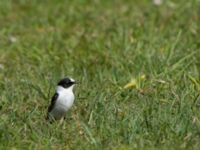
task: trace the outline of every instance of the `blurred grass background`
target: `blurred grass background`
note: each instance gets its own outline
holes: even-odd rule
[[[44,1],[34,0],[30,1],[24,0],[0,0],[0,130],[0,149],[117,149],[198,149],[200,145],[200,115],[199,111],[200,101],[199,95],[200,85],[200,26],[200,0],[184,0],[183,1],[167,0],[157,5],[151,0],[109,0],[74,0],[70,1],[60,0]],[[75,88],[76,99],[75,104],[68,114],[64,124],[48,124],[45,120],[46,112],[57,81],[66,76],[70,76],[82,83]],[[127,88],[123,87],[133,79],[134,83]]]

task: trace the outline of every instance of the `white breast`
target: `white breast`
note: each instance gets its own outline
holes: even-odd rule
[[[64,116],[67,111],[71,108],[74,102],[75,97],[74,96],[72,89],[74,87],[66,89],[62,87],[58,86],[56,92],[57,90],[58,96],[58,97],[56,101],[55,105],[53,109],[50,113],[55,119],[59,119]]]
[[[58,98],[56,102],[56,106],[61,108],[62,109],[66,110],[67,111],[70,107],[71,109],[71,107],[73,104],[74,100],[74,96],[73,92],[69,90],[64,90],[66,91],[58,92],[59,95]]]

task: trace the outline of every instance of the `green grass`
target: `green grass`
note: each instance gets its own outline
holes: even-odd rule
[[[200,50],[200,15],[200,0],[186,0],[178,1],[172,0],[164,1],[162,5],[156,6],[149,0],[115,0],[111,1],[103,0],[85,0],[61,1],[34,0],[30,1],[22,0],[0,0],[0,149],[110,149],[199,149],[200,145]],[[66,76],[70,76],[81,82],[75,89],[76,100],[74,106],[68,113],[65,121],[61,126],[57,123],[50,124],[45,121],[46,112],[57,81]],[[137,88],[131,87],[126,89],[122,88],[133,78],[137,79],[138,84]],[[139,79],[144,73],[146,80]]]

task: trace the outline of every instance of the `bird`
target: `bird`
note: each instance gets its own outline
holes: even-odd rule
[[[67,77],[62,79],[58,82],[55,93],[52,98],[51,101],[50,105],[49,105],[46,119],[50,121],[50,122],[63,119],[64,118],[65,118],[66,113],[72,106],[74,102],[75,97],[73,91],[74,86],[77,82],[74,79]]]

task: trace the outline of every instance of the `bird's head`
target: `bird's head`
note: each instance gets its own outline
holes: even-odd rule
[[[75,83],[76,84],[77,83],[74,79],[66,77],[66,78],[60,80],[57,85],[59,87],[61,87],[65,89],[73,89]]]

